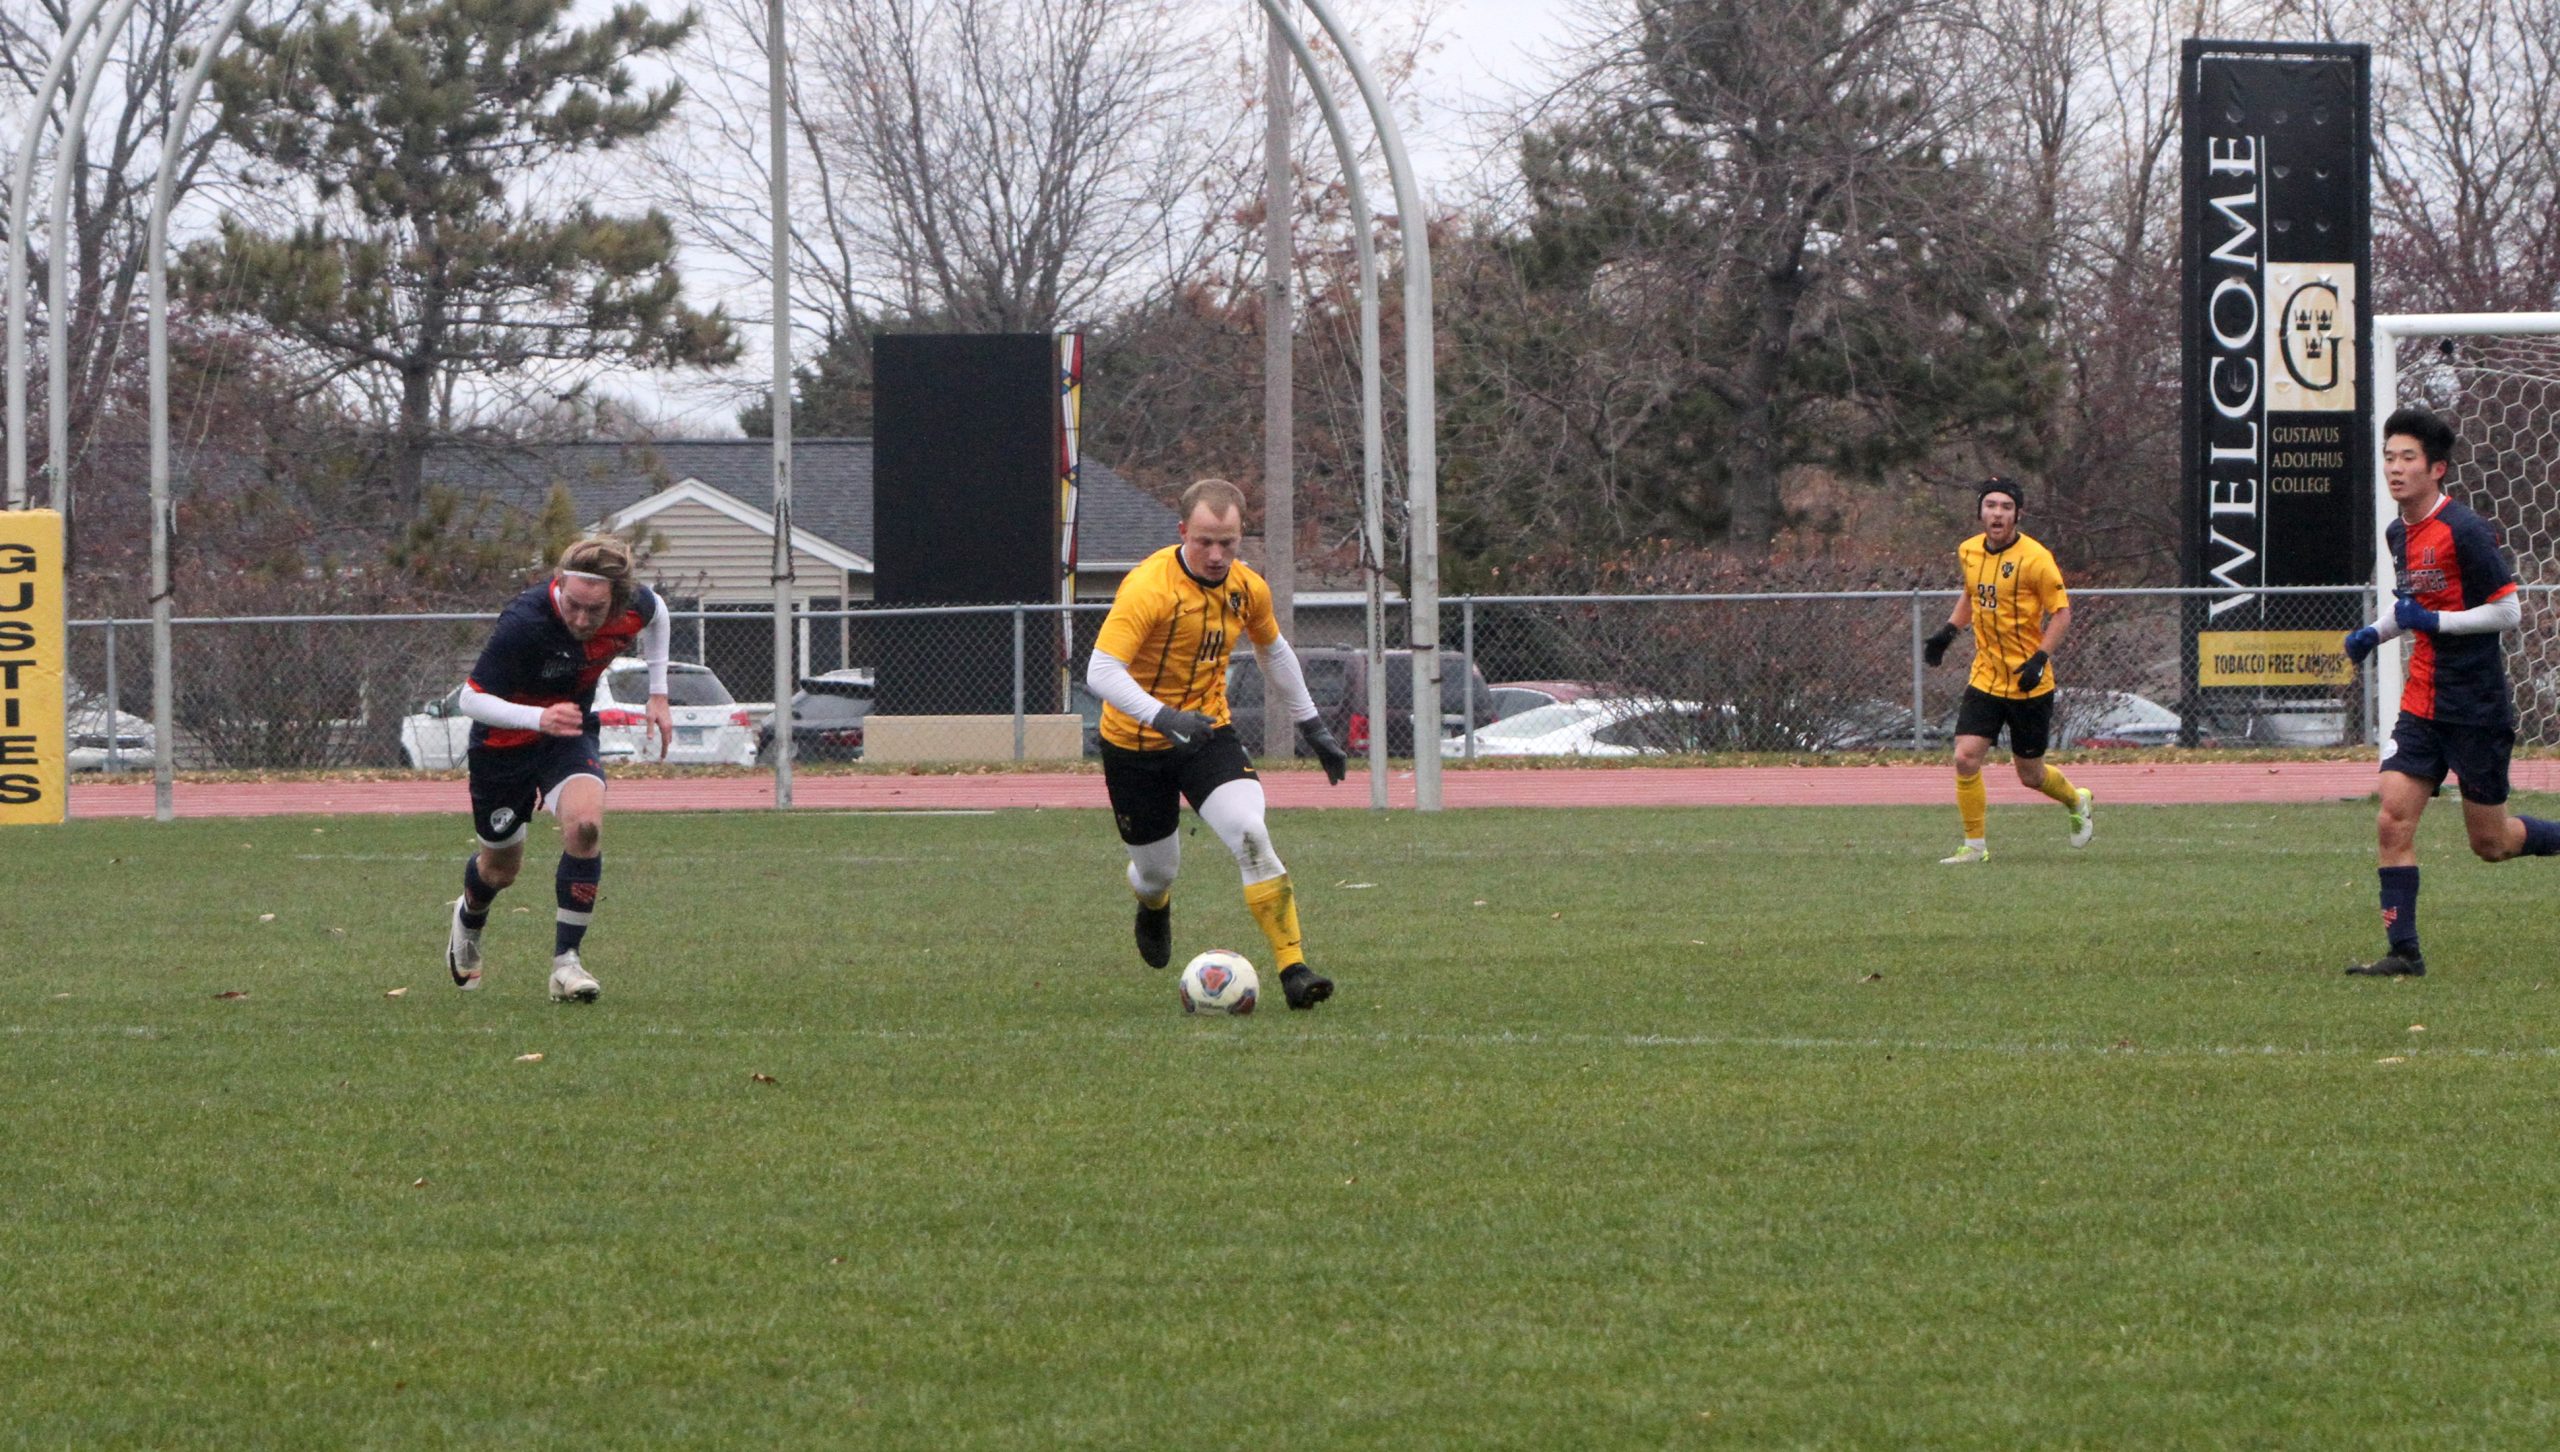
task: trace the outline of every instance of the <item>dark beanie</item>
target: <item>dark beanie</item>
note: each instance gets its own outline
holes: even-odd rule
[[[1996,475],[1982,480],[1977,489],[1977,506],[1980,499],[1993,493],[2006,494],[2011,500],[2014,507],[2023,510],[2023,497],[2022,486],[2012,479]]]

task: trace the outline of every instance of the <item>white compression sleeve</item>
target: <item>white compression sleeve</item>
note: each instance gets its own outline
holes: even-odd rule
[[[2437,634],[2468,634],[2495,633],[2515,628],[2521,620],[2520,598],[2515,594],[2511,594],[2486,604],[2463,610],[2439,612]]]
[[[1101,698],[1141,724],[1152,723],[1164,706],[1134,681],[1125,662],[1097,649],[1090,656],[1086,682]]]
[[[670,655],[671,621],[662,597],[656,612],[642,628],[639,638],[641,652],[648,670],[648,689],[651,696],[664,695],[668,692],[668,668]]]
[[[528,730],[538,730],[546,708],[507,700],[481,691],[466,683],[459,696],[457,705],[462,714],[477,722],[494,728]]]
[[[1305,680],[1302,666],[1286,638],[1278,637],[1268,646],[1255,648],[1271,691],[1287,706],[1293,721],[1312,720],[1320,714]]]
[[[1242,778],[1219,786],[1197,806],[1198,815],[1215,832],[1237,862],[1244,885],[1249,886],[1285,875],[1287,870],[1272,847],[1265,820],[1266,797],[1260,781]]]

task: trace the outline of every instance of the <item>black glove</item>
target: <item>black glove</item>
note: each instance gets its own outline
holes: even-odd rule
[[[1941,664],[1948,650],[1960,633],[1957,626],[1948,624],[1926,640],[1923,649],[1923,657],[1926,664],[1932,667]]]
[[[2047,652],[2039,649],[2019,667],[2016,677],[2018,687],[2023,691],[2033,691],[2042,683],[2049,660]]]
[[[1346,778],[1347,760],[1344,750],[1320,717],[1299,721],[1296,727],[1300,739],[1321,763],[1329,784],[1339,784]]]
[[[1168,708],[1158,712],[1151,725],[1178,748],[1187,749],[1204,744],[1215,729],[1215,723],[1204,713]]]

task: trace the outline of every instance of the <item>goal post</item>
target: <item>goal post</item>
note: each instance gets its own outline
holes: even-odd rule
[[[2451,480],[2459,496],[2497,524],[2527,595],[2524,621],[2506,648],[2519,712],[2519,744],[2560,744],[2560,619],[2550,619],[2540,589],[2560,584],[2560,312],[2380,315],[2372,320],[2376,610],[2390,600],[2395,578],[2385,531],[2396,513],[2380,463],[2384,422],[2400,406],[2420,403],[2447,418],[2460,436]],[[2375,718],[2384,752],[2405,678],[2402,650],[2388,647],[2374,655]]]

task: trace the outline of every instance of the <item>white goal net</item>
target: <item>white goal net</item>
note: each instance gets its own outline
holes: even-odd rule
[[[2395,407],[2420,403],[2449,420],[2460,439],[2447,480],[2452,493],[2498,525],[2524,591],[2522,628],[2507,641],[2508,662],[2519,716],[2519,745],[2560,745],[2560,313],[2386,316],[2375,319],[2376,431]],[[2396,711],[2402,671],[2400,651],[2389,650],[2376,657],[2385,667],[2376,673],[2384,731]],[[2377,576],[2388,599],[2389,564],[2379,529],[2395,514],[2377,464],[2375,472]]]

